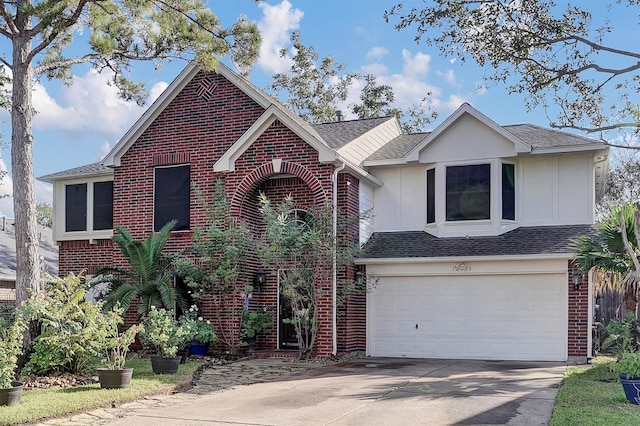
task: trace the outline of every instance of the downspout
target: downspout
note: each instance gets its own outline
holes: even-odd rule
[[[346,168],[346,163],[342,161],[342,164],[333,171],[332,178],[333,189],[332,193],[333,221],[333,246],[332,285],[332,326],[333,330],[332,343],[332,355],[337,356],[337,244],[338,204],[337,206],[338,199],[337,195],[338,185],[338,174]]]

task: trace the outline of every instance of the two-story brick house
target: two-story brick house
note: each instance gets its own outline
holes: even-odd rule
[[[607,149],[597,141],[529,125],[501,127],[466,103],[432,133],[405,135],[394,117],[310,125],[222,64],[216,72],[205,72],[193,63],[186,68],[101,162],[41,177],[54,185],[55,238],[60,248],[60,274],[86,268],[89,274],[106,265],[123,263],[111,240],[114,225],[126,226],[140,240],[172,219],[179,219],[168,248],[179,249],[189,245],[193,230],[204,223],[206,213],[196,199],[194,188],[208,190],[221,179],[234,216],[250,223],[257,219],[258,195],[263,192],[275,203],[291,192],[299,209],[332,205],[349,215],[369,210],[374,214],[360,225],[360,242],[365,245],[359,263],[378,283],[370,293],[337,308],[335,277],[320,304],[317,355],[325,355],[364,350],[369,354],[387,356],[562,360],[590,357],[590,285],[572,282],[569,239],[588,231],[593,221],[593,206],[607,167]],[[270,273],[257,302],[277,306],[281,303],[275,270]],[[259,343],[263,349],[285,350],[291,347],[279,325]],[[252,261],[243,268],[247,282],[263,266]]]

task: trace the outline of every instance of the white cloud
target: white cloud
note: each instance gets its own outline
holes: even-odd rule
[[[280,3],[275,5],[270,5],[264,2],[260,3],[259,6],[263,12],[263,17],[258,24],[262,37],[262,42],[260,50],[260,56],[258,60],[258,64],[266,73],[270,74],[286,72],[290,69],[291,63],[290,58],[280,58],[280,50],[284,48],[289,44],[290,36],[290,32],[299,28],[300,22],[305,13],[298,9],[294,9],[289,1],[285,0]]]
[[[109,85],[110,77],[105,73],[100,74],[92,69],[83,76],[75,76],[71,86],[63,86],[55,99],[51,97],[44,86],[36,81],[33,99],[34,108],[37,112],[34,121],[34,127],[38,129],[46,129],[70,131],[91,134],[119,135],[126,131],[147,107],[140,107],[134,102],[124,100],[119,97],[117,87]],[[162,87],[166,87],[166,82],[156,84],[152,90],[152,95],[158,96],[158,92]]]
[[[0,181],[0,208],[0,217],[14,218],[13,201],[13,182],[10,174],[6,174]],[[46,202],[52,205],[53,199],[53,188],[51,184],[35,180],[34,181],[34,190],[36,202]],[[0,157],[0,170],[7,171],[6,165],[3,159]]]
[[[100,161],[101,160],[111,151],[112,147],[110,143],[106,142],[102,144],[96,149],[96,161]]]
[[[436,71],[436,74],[442,78],[451,86],[456,87],[460,85],[455,75],[454,71],[450,69],[451,70],[443,71]]]
[[[487,85],[484,81],[479,81],[475,82],[475,91],[477,95],[482,96],[486,95],[489,91],[489,89]]]
[[[422,52],[418,52],[412,57],[411,52],[406,49],[402,49],[403,67],[403,74],[414,77],[423,77],[427,75],[429,71],[429,65],[431,61],[431,56]]]
[[[386,49],[386,48],[378,46],[371,49],[367,52],[366,57],[367,59],[374,60],[378,60],[382,58],[390,52]]]
[[[386,65],[382,63],[374,63],[361,67],[361,68],[364,74],[371,74],[377,77],[386,75],[388,73],[388,69]]]

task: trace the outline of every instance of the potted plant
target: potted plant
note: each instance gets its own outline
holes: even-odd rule
[[[640,353],[634,352],[624,352],[617,361],[610,366],[611,371],[618,373],[628,401],[633,404],[640,405]]]
[[[202,316],[197,316],[198,312],[198,308],[197,305],[192,305],[189,310],[189,313],[182,316],[180,321],[191,330],[191,340],[189,344],[189,348],[191,355],[204,356],[207,354],[209,347],[216,344],[218,340],[214,327],[211,324],[209,320],[204,320]]]
[[[124,322],[123,314],[124,310],[118,305],[106,313],[106,320],[107,328],[104,341],[105,355],[104,363],[106,368],[98,368],[97,371],[101,388],[109,389],[122,388],[129,388],[133,371],[133,368],[125,368],[125,363],[130,345],[134,342],[136,334],[144,330],[144,325],[134,325],[121,332],[120,329]]]
[[[141,338],[152,346],[155,350],[157,354],[151,356],[152,367],[155,374],[176,374],[180,363],[181,357],[177,355],[179,349],[185,346],[190,341],[192,334],[190,327],[177,321],[174,316],[173,310],[157,309],[153,305],[143,320],[144,329],[140,334]]]
[[[258,311],[251,311],[245,310],[243,314],[242,323],[242,336],[245,343],[247,344],[249,352],[253,352],[256,339],[258,334],[273,326],[272,316],[266,307],[258,308]]]
[[[19,405],[23,389],[23,383],[15,380],[16,376],[17,364],[18,358],[22,351],[23,336],[26,329],[26,323],[21,314],[17,313],[11,325],[6,327],[0,319],[0,406],[8,406]]]

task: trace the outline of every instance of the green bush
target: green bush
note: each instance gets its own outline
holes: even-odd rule
[[[57,372],[85,373],[93,371],[101,359],[109,325],[106,317],[102,312],[102,304],[86,301],[85,296],[87,288],[81,276],[71,274],[64,278],[50,277],[43,293],[34,295],[27,300],[25,307],[30,317],[40,322],[42,331],[33,341],[33,352],[25,368],[24,374],[35,374],[39,375]]]

